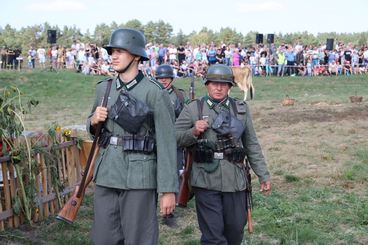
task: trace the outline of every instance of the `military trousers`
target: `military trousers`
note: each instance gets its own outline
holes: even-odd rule
[[[129,245],[154,245],[158,244],[159,231],[158,230],[158,224],[156,212],[157,208],[157,195],[156,190],[125,190],[96,186],[94,196],[94,221],[91,236],[94,245],[116,245],[120,244]]]
[[[244,234],[244,230],[247,220],[247,210],[246,193],[245,191],[235,192],[222,192],[193,187],[195,198],[197,213],[197,217],[201,234],[201,244],[204,245],[210,244],[233,245],[238,245],[242,243]]]

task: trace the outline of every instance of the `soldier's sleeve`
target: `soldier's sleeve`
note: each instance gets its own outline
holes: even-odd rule
[[[168,94],[166,90],[160,90],[154,104],[154,119],[156,140],[157,152],[157,193],[174,192],[178,192],[178,187],[177,158],[177,148],[176,144],[174,124],[175,118],[174,110]]]
[[[198,113],[192,105],[192,104],[197,102],[193,102],[185,105],[182,111],[177,119],[175,123],[176,137],[177,143],[179,147],[188,147],[196,143],[197,143],[197,137],[196,137],[192,134],[192,130],[194,126],[195,121],[193,120],[193,116],[192,114]]]
[[[270,174],[268,170],[264,156],[260,145],[254,129],[252,120],[251,113],[248,106],[246,107],[245,122],[245,130],[242,136],[242,140],[246,153],[248,159],[251,167],[256,175],[258,176],[260,182],[266,181],[270,179]]]

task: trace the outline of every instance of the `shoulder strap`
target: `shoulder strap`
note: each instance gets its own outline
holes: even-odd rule
[[[154,78],[155,77],[150,76],[148,77],[147,75],[147,77],[149,80],[151,82],[161,89],[162,91],[164,89],[163,85]]]
[[[107,105],[108,97],[110,93],[111,88],[113,79],[111,78],[106,82],[108,82],[105,93],[103,99],[103,101],[102,106],[106,107]]]
[[[199,100],[200,99],[196,99],[198,111],[198,114],[199,120],[202,120],[203,115],[203,111],[204,97],[203,97]]]
[[[238,112],[236,104],[234,99],[233,99],[229,97],[229,100],[235,116],[237,116]]]
[[[176,95],[181,103],[184,103],[185,101],[184,97],[182,93],[183,92],[180,92],[177,88],[173,87],[173,90]]]

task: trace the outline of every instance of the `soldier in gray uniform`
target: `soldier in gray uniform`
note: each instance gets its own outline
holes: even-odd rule
[[[166,64],[162,64],[156,68],[155,77],[163,86],[168,92],[170,97],[171,102],[174,108],[175,116],[177,118],[181,112],[184,107],[184,103],[188,101],[187,95],[186,97],[184,90],[176,88],[173,83],[175,77],[173,69],[170,65]],[[183,148],[178,147],[177,152],[177,162],[178,174],[183,169],[184,165],[183,161],[184,155]],[[173,214],[163,217],[163,223],[171,227],[176,227],[176,222]]]
[[[193,155],[193,162],[190,182],[195,196],[198,222],[202,234],[201,239],[201,244],[241,244],[247,219],[246,179],[244,171],[244,159],[247,158],[251,167],[260,180],[262,192],[269,192],[271,188],[270,175],[252,123],[251,113],[246,102],[228,97],[228,91],[234,85],[232,69],[228,66],[219,64],[210,66],[204,81],[209,95],[193,101],[185,106],[175,124],[178,146],[191,148]]]
[[[155,77],[163,86],[169,93],[170,97],[170,99],[174,108],[175,113],[175,117],[177,118],[181,112],[184,106],[185,102],[187,102],[189,98],[185,95],[185,91],[181,89],[176,88],[173,84],[174,78],[175,78],[173,69],[170,65],[166,64],[165,64],[158,66],[156,69]]]
[[[175,117],[168,93],[156,80],[145,77],[137,68],[140,61],[148,60],[145,50],[145,38],[141,32],[131,29],[117,29],[111,35],[110,42],[105,48],[111,56],[112,66],[117,73],[116,77],[107,79],[98,83],[96,90],[96,97],[91,114],[87,121],[87,129],[93,137],[96,126],[100,123],[104,123],[103,134],[99,137],[100,153],[96,160],[93,179],[96,185],[94,196],[94,222],[91,235],[94,244],[158,244],[158,224],[156,212],[158,197],[160,193],[160,212],[163,216],[173,212],[176,204],[175,199],[175,194],[178,190],[178,178],[176,162],[176,144],[174,126]],[[108,82],[113,82],[108,99],[107,107],[100,107]]]

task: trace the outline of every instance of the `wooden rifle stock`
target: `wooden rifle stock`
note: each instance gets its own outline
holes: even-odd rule
[[[74,222],[79,209],[84,197],[86,189],[93,177],[94,168],[94,164],[99,151],[98,141],[103,127],[103,121],[97,124],[95,131],[95,137],[92,144],[91,150],[89,154],[83,176],[80,184],[75,187],[75,190],[72,196],[60,211],[56,217],[56,219],[66,222],[70,224]],[[107,107],[108,97],[111,89],[112,79],[110,78],[108,82],[104,96],[102,100],[102,105],[100,106]]]
[[[247,215],[248,231],[249,233],[253,233],[253,229],[252,214],[252,194],[251,177],[250,168],[247,158],[245,161],[245,166],[247,186],[246,192],[247,200]]]
[[[99,146],[97,145],[94,152],[91,151],[89,155],[89,159],[91,156],[89,167],[87,171],[87,165],[84,173],[80,185],[77,185],[73,194],[69,200],[65,204],[56,217],[56,219],[72,224],[76,218],[79,209],[84,198],[85,192],[87,187],[91,181],[93,177],[93,174],[94,164],[99,151]]]
[[[178,200],[178,204],[182,207],[187,207],[187,204],[190,198],[190,193],[191,191],[189,186],[189,182],[192,165],[193,161],[193,157],[192,152],[191,150],[188,150],[186,154],[186,159],[184,171],[180,176],[181,180],[179,191]]]
[[[248,231],[250,234],[253,233],[253,229],[252,216],[252,208],[248,207],[247,215]]]

